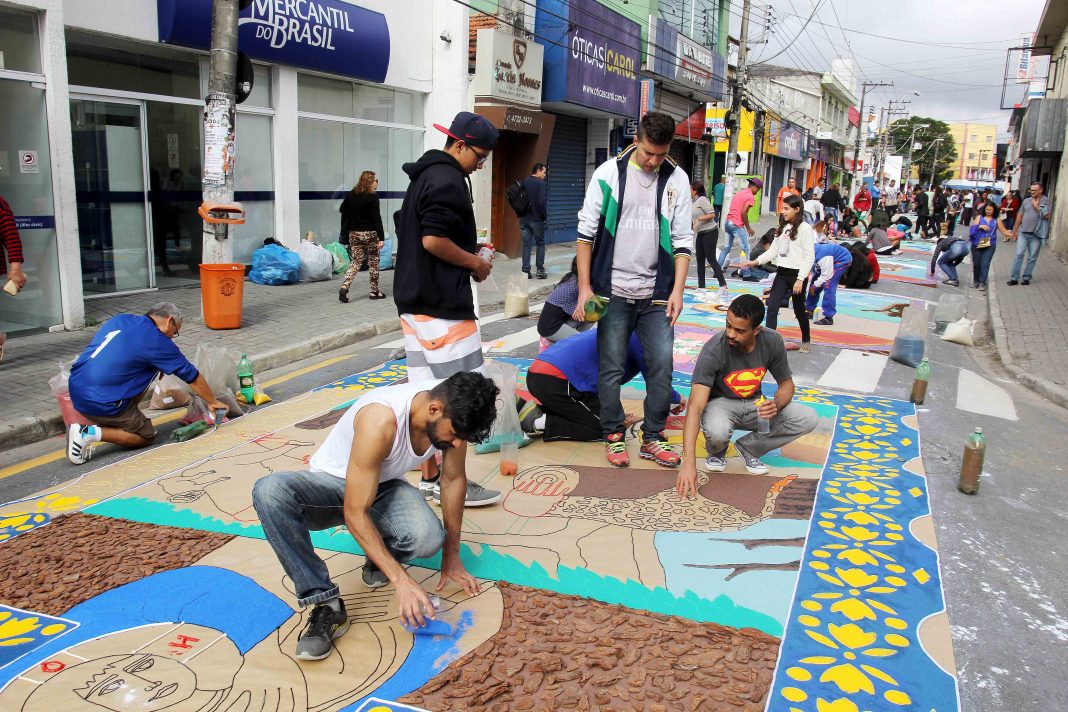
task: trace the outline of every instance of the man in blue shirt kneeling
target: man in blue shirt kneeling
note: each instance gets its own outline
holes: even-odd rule
[[[91,446],[98,442],[109,442],[129,448],[138,448],[149,444],[156,436],[155,426],[138,408],[142,397],[159,373],[172,374],[190,384],[194,393],[205,401],[212,412],[229,408],[216,398],[206,380],[173,343],[182,326],[182,317],[177,307],[168,301],[155,304],[145,315],[120,314],[105,322],[71,368],[69,391],[73,406],[95,425],[72,424],[68,430],[68,459],[74,464],[82,464],[90,458]]]

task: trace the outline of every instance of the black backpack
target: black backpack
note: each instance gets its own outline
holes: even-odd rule
[[[852,257],[852,261],[842,280],[842,284],[848,288],[865,289],[870,286],[873,275],[873,271],[868,259],[868,249],[863,242],[858,241],[849,246]]]
[[[530,211],[531,204],[524,185],[521,180],[514,180],[508,187],[506,191],[506,199],[517,215],[521,217]]]

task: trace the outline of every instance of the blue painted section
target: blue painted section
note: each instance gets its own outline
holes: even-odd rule
[[[40,613],[26,611],[6,606],[0,604],[0,626],[10,626],[19,628],[18,634],[5,636],[0,647],[0,669],[5,667],[56,639],[68,634],[78,626],[77,622]],[[30,623],[34,625],[28,630],[23,629]],[[22,642],[15,642],[16,637]]]
[[[390,61],[390,34],[385,15],[339,0],[253,0],[247,9],[240,11],[238,34],[238,48],[252,58],[274,63],[317,70],[380,83],[385,80]],[[159,38],[161,42],[209,50],[213,0],[157,0]]]
[[[275,630],[295,612],[279,599],[245,576],[220,568],[205,566],[190,567],[162,572],[108,591],[70,609],[65,616],[80,626],[62,637],[32,651],[17,670],[11,667],[0,670],[0,688],[23,670],[49,659],[64,649],[98,637],[149,624],[182,622],[213,628],[225,634],[243,655]]]

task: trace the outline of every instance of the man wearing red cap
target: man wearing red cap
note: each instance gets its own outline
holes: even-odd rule
[[[482,346],[470,279],[480,282],[490,276],[491,261],[478,256],[477,231],[468,176],[482,167],[497,143],[499,131],[484,117],[467,111],[458,113],[449,127],[433,125],[448,136],[443,150],[431,149],[415,162],[401,166],[411,180],[400,209],[395,216],[398,244],[393,293],[403,329],[409,382],[444,379],[458,372],[478,370],[483,364]],[[498,502],[502,494],[469,482],[466,506],[479,506]],[[421,489],[428,498],[439,498],[438,469],[432,460],[424,464]]]

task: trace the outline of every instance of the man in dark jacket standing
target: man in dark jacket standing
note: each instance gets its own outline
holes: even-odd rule
[[[915,210],[917,218],[914,234],[923,237],[927,236],[930,211],[930,205],[928,196],[921,186],[917,185],[914,190]]]
[[[418,161],[401,166],[411,181],[396,219],[398,246],[394,283],[394,295],[404,335],[408,382],[446,378],[458,372],[478,370],[483,364],[482,346],[470,279],[480,282],[490,276],[491,261],[478,256],[476,225],[468,176],[482,167],[497,143],[499,133],[485,117],[469,112],[458,112],[449,128],[433,125],[448,136],[443,150],[428,150]],[[499,500],[501,494],[468,482],[467,507],[490,504]],[[428,499],[439,495],[438,474],[432,460],[426,463],[420,488]]]
[[[541,163],[535,163],[531,175],[524,179],[523,184],[530,206],[526,213],[520,217],[519,222],[522,239],[522,269],[529,278],[533,277],[530,261],[532,247],[536,245],[536,266],[538,279],[546,279],[547,275],[544,264],[545,252],[544,237],[547,212],[547,191],[545,182],[547,175],[547,167]]]

